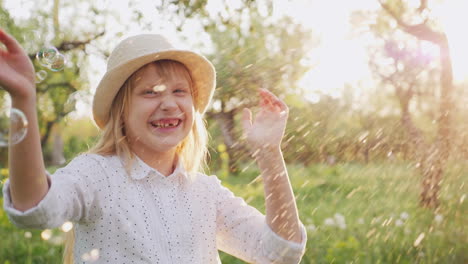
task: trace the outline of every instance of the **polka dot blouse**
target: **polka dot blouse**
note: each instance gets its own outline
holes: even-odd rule
[[[4,186],[4,208],[11,222],[21,228],[37,228],[41,229],[58,227],[67,221],[74,222],[75,238],[74,257],[75,263],[90,263],[83,257],[97,251],[100,257],[92,263],[178,263],[220,263],[218,249],[250,263],[299,263],[304,253],[307,238],[305,229],[302,223],[302,244],[285,240],[272,231],[266,223],[264,215],[223,186],[217,176],[209,176],[199,173],[190,175],[179,162],[173,173],[166,177],[137,158],[130,175],[126,173],[120,159],[115,156],[102,156],[94,154],[85,154],[77,157],[65,167],[56,171],[52,176],[48,175],[49,191],[37,206],[23,212],[12,207],[8,179]]]

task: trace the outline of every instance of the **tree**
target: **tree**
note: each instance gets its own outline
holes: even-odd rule
[[[241,132],[235,124],[237,115],[244,107],[251,107],[256,105],[255,96],[258,92],[257,89],[261,87],[267,88],[284,98],[289,94],[301,94],[296,83],[308,69],[308,65],[304,65],[301,61],[313,44],[310,32],[294,22],[292,18],[286,17],[279,19],[270,18],[273,3],[269,1],[261,1],[257,2],[244,0],[236,7],[232,7],[226,2],[219,12],[215,14],[208,13],[205,8],[208,1],[164,1],[162,8],[166,9],[171,5],[179,10],[174,14],[180,19],[171,19],[175,21],[181,21],[178,27],[182,28],[187,19],[196,18],[202,22],[204,30],[211,37],[212,51],[208,56],[215,66],[217,71],[217,89],[213,101],[213,106],[207,113],[207,119],[214,119],[220,128],[224,143],[227,147],[230,167],[232,172],[238,171],[238,164],[244,161],[248,152],[243,144],[239,144]],[[262,7],[266,12],[262,11]]]
[[[406,130],[412,145],[422,177],[421,206],[435,208],[439,205],[438,196],[445,165],[449,157],[451,146],[453,103],[453,90],[451,60],[447,37],[443,30],[439,27],[436,20],[429,17],[428,1],[421,0],[417,8],[411,9],[406,2],[398,0],[381,1],[382,12],[372,30],[379,37],[385,39],[382,49],[383,55],[391,60],[387,68],[378,65],[383,60],[372,60],[371,64],[374,71],[384,84],[389,85],[394,89],[395,95],[400,104],[402,125]],[[423,130],[414,124],[409,105],[412,101],[421,96],[428,96],[439,103],[439,109],[433,110],[436,115],[434,119],[437,126],[436,132],[433,138],[426,136]],[[428,43],[435,45],[439,49],[438,65],[431,65],[431,58],[422,52],[421,46]],[[402,32],[407,35],[404,41],[392,38]],[[435,76],[439,76],[438,80],[431,79]],[[410,19],[418,22],[406,22]],[[397,25],[392,27],[392,23]]]
[[[38,112],[42,147],[47,150],[46,145],[48,142],[52,131],[55,125],[59,123],[71,112],[75,109],[75,100],[69,96],[75,96],[75,92],[87,89],[86,80],[81,77],[80,67],[85,57],[85,46],[94,40],[102,36],[104,32],[94,33],[90,33],[87,39],[68,33],[62,31],[59,19],[60,1],[55,0],[52,15],[38,12],[26,21],[14,21],[7,10],[0,7],[0,27],[4,28],[17,39],[26,51],[30,52],[29,57],[33,61],[36,72],[46,71],[47,75],[44,81],[38,82],[36,85],[37,90]],[[68,61],[67,66],[62,71],[54,72],[47,69],[39,63],[36,57],[36,52],[43,48],[45,44],[40,38],[51,34],[53,37],[50,44],[56,47],[59,53],[64,54]],[[50,20],[54,21],[52,30],[47,27],[37,27],[38,24],[45,24]],[[3,167],[7,162],[7,153],[4,152],[0,161]],[[3,95],[2,100],[6,99]]]

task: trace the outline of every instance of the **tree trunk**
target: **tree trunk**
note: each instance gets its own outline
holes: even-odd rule
[[[45,126],[45,132],[41,139],[41,145],[43,149],[44,149],[51,134],[52,130],[52,128],[57,121],[48,121]]]
[[[234,111],[229,111],[227,112],[222,112],[214,114],[215,119],[219,125],[222,133],[223,139],[224,144],[226,145],[226,149],[229,156],[229,166],[230,172],[234,173],[239,171],[238,168],[237,161],[240,157],[240,144],[236,144],[237,140],[234,132]]]
[[[449,156],[451,148],[451,121],[453,101],[453,77],[448,40],[445,32],[434,31],[428,24],[424,22],[420,24],[414,25],[407,24],[390,6],[383,2],[379,2],[383,9],[387,11],[389,15],[395,19],[400,29],[420,40],[430,41],[439,47],[440,53],[441,74],[440,78],[441,92],[439,114],[437,121],[438,127],[436,141],[428,148],[427,144],[423,145],[419,145],[417,141],[422,142],[416,138],[416,146],[422,153],[422,160],[420,163],[423,178],[422,181],[421,206],[433,208],[438,207],[438,195],[444,168]],[[406,117],[403,111],[402,120],[405,127],[410,128],[410,134],[415,131],[407,124],[412,125],[412,123],[406,123],[411,120],[406,107]],[[419,10],[422,13],[427,6],[427,1],[421,0]],[[420,138],[422,139],[422,133]]]
[[[423,174],[421,198],[421,202],[422,206],[430,208],[435,208],[439,206],[439,200],[438,200],[442,176],[444,172],[444,168],[448,160],[451,148],[451,135],[452,115],[453,95],[452,69],[447,37],[444,37],[439,44],[440,49],[441,77],[441,90],[440,107],[438,120],[438,126],[437,135],[435,143],[429,152],[426,152],[425,159],[422,166]]]
[[[59,131],[55,130],[53,134],[53,146],[51,156],[51,165],[61,165],[65,163],[64,152],[64,146],[63,141],[61,135]]]

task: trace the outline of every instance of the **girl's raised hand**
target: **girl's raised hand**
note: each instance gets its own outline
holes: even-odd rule
[[[263,149],[280,149],[281,142],[285,129],[289,111],[287,105],[272,93],[265,89],[259,89],[260,97],[260,110],[253,120],[252,117],[252,112],[245,107],[243,111],[242,123],[247,142],[254,152]]]
[[[5,45],[6,49],[0,47],[0,85],[9,92],[13,100],[16,99],[24,99],[35,95],[35,71],[32,63],[27,54],[16,40],[10,35],[0,28],[0,42]]]

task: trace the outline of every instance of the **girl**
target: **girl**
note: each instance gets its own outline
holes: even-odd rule
[[[4,185],[4,208],[12,222],[20,228],[55,228],[67,221],[74,222],[74,231],[66,244],[65,263],[82,263],[91,260],[97,263],[220,263],[218,249],[251,263],[298,263],[304,253],[307,233],[299,219],[295,201],[280,148],[288,113],[287,105],[265,89],[260,90],[260,111],[253,120],[250,110],[244,109],[242,123],[247,142],[252,148],[263,178],[266,201],[266,216],[221,185],[219,178],[198,172],[205,159],[207,134],[202,117],[210,102],[215,88],[215,72],[211,63],[202,56],[190,51],[176,49],[160,35],[138,35],[122,41],[109,56],[107,71],[96,90],[93,102],[93,116],[96,123],[102,130],[100,140],[90,152],[77,157],[53,175],[46,174],[40,143],[36,107],[34,69],[27,56],[16,40],[0,29],[0,41],[5,44],[7,50],[0,50],[0,84],[11,94],[12,106],[24,112],[29,121],[29,130],[25,139],[9,148],[10,179]]]

